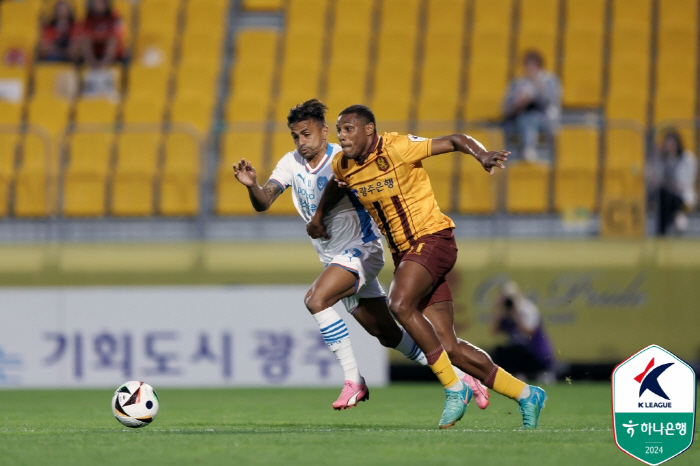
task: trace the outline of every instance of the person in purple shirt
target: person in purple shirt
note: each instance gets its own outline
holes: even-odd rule
[[[554,375],[553,371],[554,359],[552,345],[547,335],[537,306],[520,292],[518,285],[514,282],[510,281],[504,284],[501,292],[495,304],[492,322],[492,330],[495,334],[504,333],[508,335],[509,341],[507,345],[499,346],[492,354],[495,363],[514,374],[523,374],[530,379],[538,379],[544,381],[554,381]]]

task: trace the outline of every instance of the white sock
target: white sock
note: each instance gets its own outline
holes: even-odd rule
[[[317,322],[324,340],[331,351],[335,354],[339,361],[344,373],[345,380],[350,380],[356,383],[361,383],[362,379],[359,372],[351,344],[348,330],[345,323],[333,308],[329,308],[313,315]]]
[[[529,385],[525,385],[525,386],[522,390],[518,398],[518,400],[521,400],[530,396],[531,392],[530,391],[530,387]]]
[[[446,390],[456,392],[463,390],[465,385],[467,384],[460,379],[452,385],[446,388]]]
[[[428,365],[427,359],[421,349],[417,345],[409,334],[402,328],[402,338],[400,342],[395,349],[404,355],[408,359],[425,366]]]

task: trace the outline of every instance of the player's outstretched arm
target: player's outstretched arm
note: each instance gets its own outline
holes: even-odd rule
[[[335,176],[332,176],[324,189],[320,199],[315,213],[311,220],[307,225],[307,232],[310,237],[315,239],[319,238],[328,239],[330,238],[323,222],[325,217],[340,201],[346,193],[345,184],[341,187]]]
[[[244,159],[233,165],[235,175],[238,181],[248,188],[249,195],[252,205],[257,212],[266,211],[276,199],[283,191],[281,187],[273,181],[268,181],[262,188],[257,184],[256,171],[250,162]]]
[[[463,134],[453,134],[432,139],[431,148],[431,155],[435,155],[457,151],[473,155],[482,165],[487,172],[493,174],[495,168],[505,168],[503,164],[511,153],[507,151],[489,151],[478,141],[470,136]]]

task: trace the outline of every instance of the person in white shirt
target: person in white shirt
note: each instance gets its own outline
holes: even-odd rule
[[[697,158],[693,153],[685,148],[680,134],[675,130],[670,130],[665,134],[660,146],[647,165],[647,184],[651,200],[657,207],[657,235],[665,236],[671,227],[675,227],[676,231],[681,232],[688,228],[688,220],[684,212],[694,209],[697,203],[696,183],[697,179]]]

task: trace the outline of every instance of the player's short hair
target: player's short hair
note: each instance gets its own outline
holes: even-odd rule
[[[359,118],[363,120],[366,125],[370,123],[374,124],[376,131],[376,122],[375,115],[369,107],[359,104],[348,107],[342,111],[341,111],[339,115],[357,114]]]
[[[540,68],[544,68],[544,57],[536,50],[532,49],[525,52],[523,59],[523,63],[533,62]]]
[[[314,120],[320,123],[324,126],[326,125],[325,114],[328,110],[327,106],[317,99],[310,99],[290,109],[287,119],[289,128],[296,123],[310,119]]]

